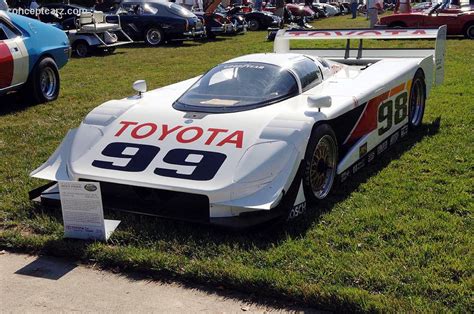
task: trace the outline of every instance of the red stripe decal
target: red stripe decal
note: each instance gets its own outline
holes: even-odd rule
[[[362,116],[357,125],[354,129],[346,143],[349,144],[353,143],[361,137],[376,129],[377,127],[377,118],[378,108],[381,103],[388,98],[390,92],[386,92],[370,100],[367,105],[365,110],[362,115]]]
[[[14,65],[13,61],[13,57],[8,46],[4,43],[0,42],[0,89],[2,89],[10,86],[13,78]]]

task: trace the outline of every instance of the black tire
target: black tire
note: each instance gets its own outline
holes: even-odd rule
[[[409,128],[414,129],[418,128],[422,123],[425,108],[426,98],[426,90],[425,77],[423,71],[420,69],[418,69],[414,76],[411,87],[410,93],[408,113],[409,121]]]
[[[403,22],[393,22],[387,26],[390,28],[405,28],[408,26]]]
[[[56,64],[52,58],[46,57],[39,61],[35,66],[31,74],[30,73],[29,81],[27,85],[27,90],[33,102],[38,103],[43,103],[51,101],[56,100],[59,94],[60,86],[60,81],[59,72]]]
[[[337,176],[338,150],[337,140],[334,132],[330,126],[325,123],[314,128],[311,135],[306,151],[305,156],[303,174],[303,184],[306,201],[309,205],[314,204],[328,196],[331,191]],[[318,184],[320,186],[314,186]]]
[[[248,30],[253,31],[258,31],[260,28],[260,22],[256,19],[251,19],[247,21],[248,25]]]
[[[207,38],[213,40],[216,38],[216,34],[210,31],[208,32],[207,33]]]
[[[109,55],[115,54],[114,53],[116,49],[116,47],[110,47],[105,49],[104,48],[104,52]]]
[[[84,58],[88,56],[90,54],[91,50],[90,46],[89,45],[86,41],[82,40],[78,40],[80,41],[76,41],[73,46],[73,50],[76,56],[80,58]]]
[[[466,25],[464,29],[464,34],[465,38],[470,39],[474,39],[474,23],[473,23]]]
[[[157,27],[153,26],[147,29],[144,34],[145,43],[150,46],[155,47],[161,45],[164,41],[164,36],[162,30]]]

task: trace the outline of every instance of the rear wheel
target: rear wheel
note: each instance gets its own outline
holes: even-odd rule
[[[153,46],[157,46],[163,43],[164,39],[163,32],[158,28],[154,27],[150,27],[145,33],[145,41],[148,45]]]
[[[415,129],[421,125],[424,113],[425,108],[426,96],[426,91],[425,78],[423,72],[420,70],[418,70],[415,75],[412,84],[410,93],[409,110],[409,126],[411,129]]]
[[[114,54],[114,53],[116,49],[116,47],[108,47],[110,48],[105,48],[102,50],[104,54],[110,55]]]
[[[90,48],[89,44],[85,41],[84,40],[80,40],[75,43],[74,44],[73,50],[75,53],[77,57],[83,58],[88,56],[90,52]]]
[[[474,22],[473,24],[467,25],[465,28],[464,34],[465,38],[470,39],[474,39]]]
[[[91,49],[89,45],[86,41],[82,40],[78,40],[74,45],[74,51],[79,58],[84,58],[88,56],[90,52]]]
[[[248,30],[252,31],[256,31],[260,29],[260,24],[258,20],[254,19],[250,19],[248,22]]]
[[[303,185],[306,199],[309,204],[313,204],[320,200],[325,199],[331,191],[335,180],[338,157],[338,150],[336,137],[334,132],[329,125],[324,124],[315,128],[312,133],[305,155],[303,179]]]
[[[55,62],[52,58],[44,58],[36,65],[30,77],[29,86],[28,90],[33,91],[32,98],[37,103],[42,103],[52,101],[58,98],[60,87],[60,81],[59,72]]]
[[[387,26],[390,28],[405,28],[408,26],[405,23],[401,22],[394,22],[390,24]]]

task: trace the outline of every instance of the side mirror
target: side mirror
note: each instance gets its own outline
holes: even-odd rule
[[[139,97],[140,96],[147,91],[147,85],[145,80],[138,80],[133,83],[133,89],[138,92]]]
[[[318,108],[320,112],[321,107],[322,108],[327,108],[331,107],[332,103],[332,99],[331,96],[309,96],[307,100],[309,109],[310,108]]]

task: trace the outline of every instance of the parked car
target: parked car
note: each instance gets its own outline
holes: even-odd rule
[[[92,12],[83,12],[79,17],[75,18],[75,29],[66,31],[70,41],[74,53],[79,57],[85,57],[93,53],[98,52],[112,54],[115,50],[117,46],[128,44],[133,42],[129,36],[123,31],[119,23],[107,23],[103,12],[99,11],[94,11]]]
[[[192,11],[203,21],[206,29],[206,34],[208,38],[214,38],[219,35],[232,35],[245,32],[247,29],[247,23],[243,15],[239,13],[240,11],[240,7],[234,7],[229,10],[224,8],[222,5],[218,5],[213,12]]]
[[[237,31],[232,22],[227,16],[228,15],[218,12],[207,13],[200,11],[192,11],[202,22],[205,26],[206,34],[208,38],[214,38],[219,35],[234,33]]]
[[[468,5],[463,5],[459,6],[455,5],[452,5],[448,8],[441,9],[441,8],[436,11],[439,13],[460,13],[474,10],[474,5],[466,4]],[[421,12],[427,10],[429,10],[438,4],[438,2],[434,2],[428,1],[430,2],[423,2],[416,4],[411,7],[411,13],[416,12]]]
[[[326,3],[320,3],[314,2],[312,7],[316,7],[325,11],[328,17],[333,16],[339,15],[341,13],[339,8],[338,8]]]
[[[329,4],[334,7],[338,9],[339,13],[337,15],[336,13],[336,17],[338,15],[344,15],[348,13],[346,8],[340,3],[336,2],[330,2]]]
[[[64,32],[50,25],[19,15],[0,11],[0,96],[13,91],[22,91],[25,95],[30,96],[34,102],[41,103],[54,100],[58,97],[60,89],[60,78],[58,70],[68,62],[71,50],[67,36]]]
[[[463,35],[467,38],[474,39],[474,11],[469,11],[449,13],[439,13],[439,9],[442,4],[438,4],[428,10],[420,12],[406,13],[395,14],[388,16],[381,17],[378,24],[375,26],[380,27],[400,28],[407,27],[438,27],[442,25],[447,25],[447,35]]]
[[[244,16],[241,13],[241,7],[237,7],[225,8],[221,5],[219,5],[215,11],[226,15],[230,20],[234,26],[235,30],[235,33],[243,33],[247,31],[248,24],[247,23]]]
[[[137,95],[119,100],[108,101],[92,110],[76,129],[70,130],[52,156],[42,165],[31,173],[32,177],[49,180],[48,184],[31,192],[30,197],[50,206],[59,206],[61,197],[57,181],[81,181],[100,186],[103,208],[227,226],[244,227],[275,219],[292,219],[304,213],[307,205],[313,205],[316,211],[319,202],[327,198],[335,186],[334,182],[347,180],[363,167],[373,162],[398,141],[421,127],[427,98],[434,85],[442,83],[444,68],[444,42],[435,49],[412,50],[366,51],[360,43],[359,52],[345,57],[346,52],[328,49],[299,51],[291,49],[290,40],[349,39],[379,39],[416,38],[445,40],[445,29],[435,30],[413,30],[407,34],[398,35],[391,31],[368,32],[364,30],[285,31],[279,33],[275,41],[274,53],[261,53],[241,56],[220,64],[200,76],[147,92],[145,81],[138,81],[133,84]],[[392,57],[397,51],[401,57]]]
[[[293,17],[304,17],[311,20],[319,17],[320,16],[316,16],[316,13],[312,8],[304,5],[305,4],[289,3],[285,5],[285,22],[289,22],[287,21]],[[264,2],[264,4],[262,8],[263,11],[270,12],[274,14],[276,11],[276,7],[272,4],[268,2]]]
[[[116,13],[119,17],[123,29],[132,40],[137,41],[142,41],[151,46],[158,46],[169,41],[182,41],[188,39],[193,39],[205,36],[205,31],[202,23],[195,14],[185,8],[173,3],[156,0],[123,0]],[[113,22],[116,17],[112,16],[106,20]]]
[[[327,12],[325,11],[323,6],[318,3],[314,3],[311,5],[311,9],[316,13],[318,19],[319,18],[325,18],[329,16]]]
[[[293,16],[300,17],[304,17],[311,20],[315,19],[315,13],[310,7],[298,4],[286,4],[286,9],[290,11]]]
[[[282,19],[271,12],[265,11],[256,11],[252,10],[248,7],[244,6],[236,6],[233,8],[239,8],[238,14],[242,14],[247,22],[247,28],[251,31],[255,31],[269,28],[270,27],[280,27],[283,23]]]
[[[411,6],[411,12],[421,12],[431,8],[434,4],[434,3],[430,1],[428,2],[423,2],[417,3]]]
[[[319,14],[310,8],[313,13],[309,13],[309,10],[305,10],[303,5],[298,5],[288,4],[284,7],[283,16],[283,23],[288,24],[294,24],[303,25],[307,23],[307,20],[311,20],[319,18]],[[268,12],[275,14],[276,10],[276,7],[266,2],[262,9],[263,11]],[[296,15],[292,13],[292,11],[296,12]],[[291,11],[290,8],[294,8]],[[274,32],[276,30],[270,30]]]

